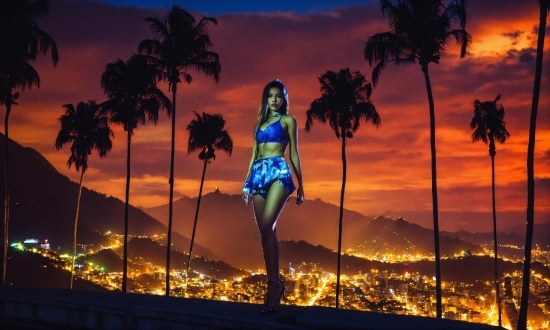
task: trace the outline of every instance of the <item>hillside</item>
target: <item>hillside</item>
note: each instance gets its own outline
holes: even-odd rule
[[[367,255],[382,254],[392,254],[397,255],[405,253],[413,255],[425,255],[434,253],[433,230],[424,228],[416,224],[409,223],[401,218],[394,220],[381,216],[369,221],[361,231],[359,235],[364,237],[364,241],[356,248],[357,252]],[[482,252],[482,250],[479,246],[458,238],[442,234],[440,236],[441,249],[440,251],[443,256],[450,256],[461,253],[461,251]]]
[[[131,257],[138,258],[144,262],[149,262],[155,265],[164,265],[166,262],[166,247],[148,238],[133,238],[128,245],[128,252]],[[235,268],[228,264],[222,261],[216,261],[208,260],[202,257],[196,256],[191,259],[191,264],[190,269],[195,272],[222,279],[230,278],[245,275],[247,272]],[[171,251],[171,259],[170,264],[173,269],[185,270],[187,263],[188,255],[179,251]]]
[[[128,244],[129,268],[140,270],[142,273],[147,267],[147,263],[158,266],[164,266],[166,262],[166,247],[148,238],[141,238],[135,237],[130,240]],[[221,261],[213,261],[198,256],[194,256],[191,262],[191,270],[215,277],[224,278],[230,278],[247,274],[244,271],[237,269],[226,263]],[[115,251],[108,249],[104,249],[96,253],[79,258],[79,262],[93,262],[93,264],[102,266],[105,272],[122,272],[122,260],[119,254],[122,251]],[[185,270],[187,261],[187,254],[181,252],[176,249],[171,251],[171,268],[178,270]]]
[[[282,241],[280,245],[281,267],[287,267],[291,264],[295,267],[306,264],[314,264],[323,270],[335,273],[337,264],[337,253],[319,245],[315,246],[304,241]],[[441,261],[442,280],[449,281],[472,283],[476,281],[492,281],[494,277],[494,265],[492,257],[488,256],[481,257],[468,257],[446,258]],[[345,275],[353,275],[369,273],[374,269],[391,273],[404,274],[405,272],[422,274],[431,277],[435,276],[435,266],[433,261],[424,260],[416,262],[396,263],[389,263],[377,261],[371,261],[348,255],[343,255],[341,259],[341,272]],[[522,270],[522,263],[513,263],[499,259],[498,269],[502,274]],[[531,265],[535,271],[546,277],[550,276],[550,268],[546,267],[540,263],[536,262]]]
[[[202,197],[195,241],[210,249],[224,260],[241,268],[252,269],[263,266],[259,235],[252,211],[252,207],[244,205],[240,195],[229,195],[217,190],[206,194]],[[387,217],[367,217],[357,212],[344,210],[342,250],[352,249],[367,254],[381,253],[386,254],[390,253],[433,254],[433,231],[408,222],[402,219],[395,220]],[[318,199],[306,202],[299,207],[294,206],[295,201],[292,197],[282,212],[277,225],[277,233],[279,240],[307,241],[314,245],[320,245],[332,250],[336,250],[338,237],[338,221],[339,207]],[[179,215],[180,221],[174,223],[174,229],[181,233],[191,233],[197,198],[184,197],[174,202],[174,213]],[[442,255],[453,255],[462,251],[481,252],[481,247],[458,238],[441,234],[440,239]],[[143,210],[160,221],[167,218],[168,206],[164,205]]]
[[[456,232],[450,232],[442,231],[445,235],[458,237],[478,245],[492,244],[493,240],[493,232],[476,233],[472,233],[463,230]],[[505,233],[499,232],[497,238],[499,244],[522,246],[525,244],[525,226],[518,226],[514,232],[510,233]],[[533,245],[539,245],[542,247],[550,247],[550,223],[536,223],[534,228],[533,237]]]
[[[78,184],[60,173],[40,154],[32,148],[25,148],[10,139],[9,143],[10,163],[10,209],[9,238],[10,242],[19,241],[29,238],[48,239],[53,250],[62,253],[71,251],[73,232],[73,227],[78,189]],[[101,234],[109,231],[123,234],[124,222],[124,202],[116,198],[83,187],[79,217],[78,240],[79,244],[109,245],[107,238]],[[167,230],[164,225],[141,210],[130,205],[129,210],[129,235],[138,235],[166,234]],[[189,240],[174,232],[174,243],[176,247],[183,249],[188,248]],[[194,248],[196,252],[214,260],[217,256],[207,249],[197,244]],[[0,133],[0,145],[4,145],[4,135]],[[3,174],[0,179],[0,186],[4,185],[4,179]],[[4,200],[4,192],[1,188],[0,199]],[[3,215],[4,204],[0,203],[0,210]],[[0,171],[3,173],[3,162],[0,162]]]
[[[36,287],[69,288],[70,278],[70,272],[61,268],[54,260],[45,257],[39,254],[21,251],[10,248],[8,252],[9,260],[9,265],[7,269],[6,282],[11,285]],[[108,290],[90,281],[78,278],[76,278],[72,287],[77,290],[100,291],[108,291]]]

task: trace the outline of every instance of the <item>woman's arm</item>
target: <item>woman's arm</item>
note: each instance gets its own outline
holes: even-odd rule
[[[298,150],[298,137],[296,119],[292,116],[285,116],[280,120],[283,120],[286,125],[286,128],[289,139],[290,160],[298,183],[297,194],[297,205],[301,204],[304,200],[304,194],[302,180],[302,173],[301,169],[300,158]]]

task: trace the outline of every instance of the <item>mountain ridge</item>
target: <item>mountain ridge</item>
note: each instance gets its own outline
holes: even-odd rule
[[[52,249],[60,253],[72,251],[73,228],[78,189],[78,184],[56,170],[54,166],[36,150],[22,146],[10,139],[9,143],[10,161],[10,209],[9,238],[10,242],[23,240],[27,238],[48,239]],[[108,231],[123,233],[124,223],[124,202],[116,198],[89,189],[84,186],[82,191],[77,238],[78,244],[109,245],[108,239],[102,234]],[[129,232],[131,236],[139,235],[166,234],[167,230],[164,225],[141,210],[129,205]],[[175,247],[182,249],[189,245],[190,240],[177,233],[173,233]],[[208,249],[196,244],[195,251],[210,259],[214,259],[218,257]],[[4,145],[5,136],[0,133],[0,145]],[[4,214],[4,203],[0,204],[0,211]],[[1,190],[0,199],[4,200],[4,189]],[[0,186],[4,185],[3,174],[0,178]],[[0,171],[4,171],[2,162],[0,162]]]

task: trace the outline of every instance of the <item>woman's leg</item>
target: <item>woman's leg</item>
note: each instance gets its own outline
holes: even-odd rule
[[[266,199],[258,195],[253,195],[253,205],[255,217],[257,222],[260,234],[268,281],[279,280],[279,247],[275,229],[277,219],[285,204],[288,197],[285,188],[280,185],[279,182],[274,182],[270,188]],[[277,304],[282,287],[282,283],[276,283],[278,290],[268,290],[269,294],[267,303],[269,307]]]

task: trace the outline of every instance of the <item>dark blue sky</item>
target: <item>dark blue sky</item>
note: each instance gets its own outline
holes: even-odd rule
[[[166,8],[170,7],[175,3],[190,11],[196,11],[214,15],[214,14],[252,12],[293,12],[297,13],[324,12],[349,5],[366,4],[369,0],[283,0],[273,1],[243,0],[239,1],[217,0],[188,0],[184,1],[164,0],[99,0],[102,2],[123,6],[135,6],[145,8]]]

